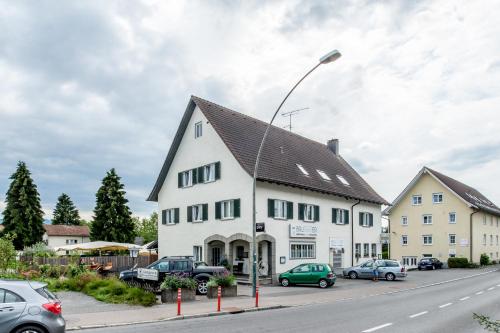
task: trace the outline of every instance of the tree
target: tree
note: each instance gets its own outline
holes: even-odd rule
[[[52,224],[57,225],[80,225],[80,218],[79,213],[72,201],[70,197],[67,194],[63,193],[58,197],[58,201],[54,210],[53,215]]]
[[[94,210],[94,217],[91,226],[91,240],[96,240],[116,242],[124,242],[129,243],[133,242],[135,235],[135,231],[130,209],[127,205],[128,201],[125,197],[124,185],[120,182],[120,178],[113,169],[109,170],[103,179],[101,186],[96,194],[96,206]]]
[[[158,214],[154,211],[149,218],[145,218],[139,219],[138,217],[134,217],[135,228],[137,236],[143,238],[144,243],[148,243],[157,239],[158,235]]]
[[[4,235],[0,240],[0,272],[5,271],[12,266],[15,262],[16,257],[16,253],[15,248],[13,244],[13,239],[15,238],[8,235]]]
[[[8,234],[17,235],[12,242],[17,250],[22,250],[24,246],[29,246],[41,241],[44,233],[43,224],[43,212],[41,208],[40,197],[36,186],[31,178],[31,174],[25,163],[20,161],[17,166],[17,170],[10,178],[12,181],[6,195],[6,206],[3,212],[3,216],[4,234]]]

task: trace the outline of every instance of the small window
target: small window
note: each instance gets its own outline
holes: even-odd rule
[[[490,216],[490,226],[493,226],[493,216]]]
[[[300,164],[296,164],[299,169],[305,176],[309,176],[309,174],[307,170],[301,165]]]
[[[333,209],[336,211],[335,216],[334,216],[336,220],[335,219],[334,223],[340,225],[348,224],[349,222],[349,211],[344,209]]]
[[[408,217],[406,216],[402,216],[401,219],[401,225],[406,226],[408,225]]]
[[[196,205],[192,206],[192,221],[195,222],[202,222],[203,220],[203,205],[199,204],[201,205]]]
[[[211,163],[213,164],[205,165],[203,168],[203,179],[205,183],[211,182],[215,181],[215,163]]]
[[[432,235],[423,235],[423,245],[432,245],[433,243]]]
[[[406,235],[402,235],[401,237],[401,241],[402,245],[406,246],[407,244],[408,246],[408,236]]]
[[[499,237],[500,236],[496,235],[496,244],[498,247],[499,243]]]
[[[487,224],[486,215],[483,215],[483,225],[486,225]]]
[[[195,138],[198,138],[202,136],[202,123],[201,121],[196,123],[195,124]]]
[[[314,205],[304,204],[304,221],[306,221],[310,222],[315,221],[315,212]]]
[[[424,215],[423,216],[423,224],[428,225],[432,224],[432,215],[428,214]]]
[[[490,246],[494,245],[493,244],[493,235],[490,235]]]
[[[443,194],[441,193],[433,193],[432,198],[433,196],[433,203],[435,204],[439,204],[443,202]]]
[[[202,246],[193,246],[193,253],[194,261],[203,261],[202,250]]]
[[[316,170],[321,177],[325,180],[327,181],[331,181],[331,179],[324,171],[320,170]]]
[[[373,243],[371,245],[371,253],[372,257],[377,257],[377,244]]]
[[[412,205],[421,205],[422,203],[422,196],[420,195],[413,195],[412,198]]]
[[[370,222],[370,219],[373,219],[371,213],[364,212],[360,212],[360,225],[363,227],[368,227],[372,226]]]
[[[226,201],[222,201],[221,204],[221,219],[230,219],[234,218],[234,200],[228,200]]]
[[[487,241],[487,235],[485,234],[483,234],[483,239],[482,244],[485,245],[486,245]]]
[[[314,243],[291,243],[290,246],[290,259],[313,259],[316,257],[315,252],[316,244]],[[309,269],[309,265],[303,265],[307,267],[307,271]]]
[[[336,175],[337,179],[339,179],[340,182],[345,186],[350,186],[349,182],[342,176],[340,175]]]
[[[363,246],[363,253],[364,257],[369,257],[369,245],[368,243],[364,243]]]
[[[170,224],[175,224],[175,209],[166,209],[164,215],[165,213],[165,218],[163,222],[165,222],[162,224],[172,225]]]
[[[449,234],[449,244],[451,245],[455,245],[456,243],[456,234]]]
[[[456,213],[454,212],[450,212],[449,215],[449,223],[452,224],[456,224]]]
[[[193,182],[193,170],[187,170],[189,171],[182,172],[182,187],[188,187],[192,186]]]
[[[287,202],[283,200],[274,200],[274,218],[281,219],[286,219],[287,217]]]
[[[361,245],[360,243],[356,243],[355,246],[355,255],[358,259],[361,255]]]

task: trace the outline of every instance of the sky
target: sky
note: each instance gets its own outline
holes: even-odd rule
[[[190,96],[195,95],[258,118],[267,121],[290,87],[328,51],[338,49],[343,55],[338,61],[318,68],[295,92],[284,107],[283,112],[308,107],[293,118],[293,131],[322,143],[334,137],[340,139],[340,154],[387,200],[392,202],[423,166],[431,167],[476,188],[500,206],[500,23],[497,14],[500,10],[500,1],[448,1],[229,1],[16,1],[0,0],[0,212],[3,208],[10,177],[20,160],[26,162],[38,187],[46,217],[50,218],[58,196],[64,192],[73,199],[83,218],[90,219],[95,203],[95,194],[108,169],[114,168],[121,177],[134,215],[146,216],[156,209],[156,204],[145,201],[157,177]],[[276,126],[287,126],[288,118],[278,116]]]

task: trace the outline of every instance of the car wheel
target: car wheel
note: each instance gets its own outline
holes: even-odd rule
[[[354,271],[350,271],[352,272],[348,272],[350,273],[348,274],[350,279],[356,279],[358,278],[358,274]]]
[[[395,276],[393,273],[387,273],[385,277],[386,277],[386,280],[390,281],[394,281],[396,277]]]
[[[285,278],[281,280],[281,285],[284,287],[288,287],[290,284],[288,279]]]
[[[208,291],[208,287],[207,285],[208,281],[206,280],[199,280],[197,286],[197,292],[201,295],[206,295]]]
[[[17,333],[46,333],[46,331],[39,327],[35,326],[23,326],[25,327],[21,327],[14,331],[12,332]]]
[[[328,287],[328,283],[325,279],[321,279],[319,282],[319,287],[323,289]]]
[[[418,269],[420,271],[423,269],[419,266]]]

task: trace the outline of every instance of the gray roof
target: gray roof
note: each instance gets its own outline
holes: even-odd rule
[[[268,135],[261,157],[258,173],[258,180],[291,186],[324,193],[380,204],[389,204],[372,189],[362,178],[340,155],[336,155],[325,145],[277,127],[273,126]],[[221,106],[198,97],[192,96],[156,183],[148,199],[150,201],[157,201],[159,191],[165,179],[195,106],[199,108],[245,171],[252,177],[258,149],[266,128],[267,124],[259,120]],[[332,181],[325,181],[316,170],[322,170],[330,177]],[[308,172],[310,176],[305,176],[299,169],[296,164],[302,165]],[[348,182],[350,186],[343,185],[336,175],[342,176]]]

